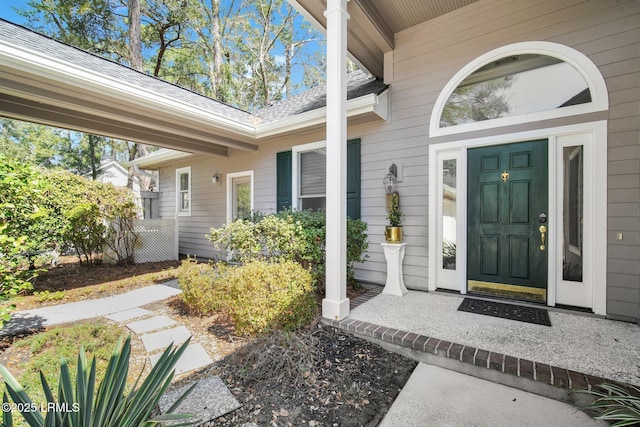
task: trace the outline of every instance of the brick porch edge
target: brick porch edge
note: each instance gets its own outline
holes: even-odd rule
[[[321,322],[325,325],[353,334],[377,343],[394,351],[402,353],[414,359],[472,375],[563,401],[585,405],[596,398],[586,393],[573,393],[577,390],[591,390],[606,382],[626,386],[626,384],[563,368],[456,343],[448,341],[348,318],[342,321],[337,321],[323,318]],[[352,307],[359,305],[376,296],[377,292],[370,291],[353,301]]]

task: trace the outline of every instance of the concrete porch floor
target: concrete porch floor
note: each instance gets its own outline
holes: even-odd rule
[[[355,301],[350,317],[340,322],[326,321],[331,325],[371,340],[420,361],[507,385],[563,401],[582,404],[593,399],[583,393],[571,393],[575,389],[589,389],[607,380],[640,385],[640,325],[610,320],[584,314],[550,309],[551,327],[457,311],[463,296],[439,293],[411,291],[403,297],[380,294],[370,289],[360,301]]]

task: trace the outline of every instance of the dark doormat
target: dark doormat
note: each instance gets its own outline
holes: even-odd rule
[[[547,326],[551,326],[549,315],[546,309],[522,306],[505,303],[468,298],[464,298],[458,309],[460,311],[486,315],[507,319],[542,325]]]

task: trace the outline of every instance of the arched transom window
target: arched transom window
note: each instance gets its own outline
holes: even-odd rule
[[[603,110],[608,108],[606,90],[601,75],[591,61],[579,52],[565,46],[547,42],[527,42],[512,45],[492,51],[469,64],[454,76],[442,92],[436,103],[431,120],[431,135],[435,136],[508,125]]]

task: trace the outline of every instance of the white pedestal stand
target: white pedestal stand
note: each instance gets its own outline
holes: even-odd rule
[[[404,284],[402,268],[402,265],[405,252],[406,243],[395,244],[387,243],[382,243],[382,245],[387,263],[387,278],[385,286],[382,293],[402,297],[408,292]]]

